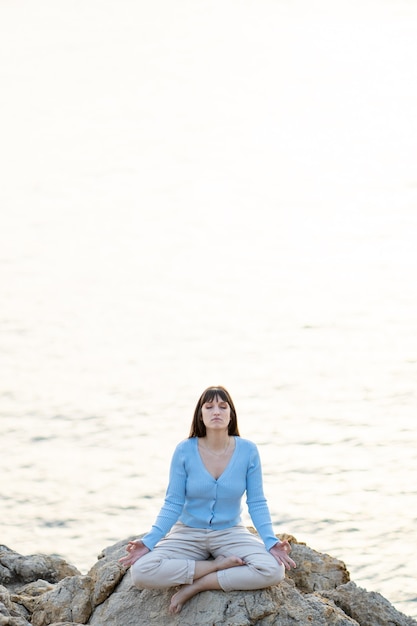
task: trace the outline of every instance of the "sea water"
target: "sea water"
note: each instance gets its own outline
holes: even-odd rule
[[[0,308],[1,542],[21,553],[58,553],[85,572],[106,545],[148,530],[163,501],[172,450],[188,433],[196,400],[206,385],[225,384],[235,401],[242,435],[257,442],[263,462],[265,488],[276,532],[288,534],[344,561],[355,583],[383,594],[406,614],[417,616],[415,575],[417,439],[415,425],[417,403],[416,180],[417,8],[410,2],[313,3],[260,1],[180,2],[19,2],[1,4],[0,34],[1,66]]]

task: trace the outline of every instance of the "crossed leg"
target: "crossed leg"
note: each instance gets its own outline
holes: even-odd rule
[[[236,556],[224,556],[220,555],[213,560],[203,561],[196,562],[194,579],[193,583],[183,585],[173,596],[170,603],[169,612],[173,614],[179,613],[185,603],[195,595],[203,591],[208,590],[221,589],[216,572],[222,570],[234,567],[245,566],[244,560]]]
[[[274,558],[265,548],[264,544],[244,527],[239,526],[219,531],[209,531],[202,529],[193,529],[177,523],[167,536],[157,544],[154,550],[145,555],[133,564],[131,570],[133,583],[140,589],[162,589],[182,585],[171,598],[169,611],[174,614],[178,614],[188,600],[202,591],[209,590],[231,591],[236,589],[247,590],[264,588],[276,584],[282,580],[285,574],[284,566],[279,566]]]

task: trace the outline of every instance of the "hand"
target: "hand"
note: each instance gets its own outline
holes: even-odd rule
[[[129,554],[119,559],[119,561],[123,566],[129,567],[139,559],[150,551],[141,540],[134,540],[136,541],[131,541],[127,544],[126,549]]]
[[[285,568],[289,570],[293,567],[294,568],[296,567],[296,563],[289,557],[289,553],[291,550],[291,544],[286,540],[277,543],[269,551],[274,557],[280,565],[284,565]]]

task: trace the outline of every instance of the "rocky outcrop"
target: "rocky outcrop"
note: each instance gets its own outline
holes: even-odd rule
[[[280,585],[263,590],[225,593],[221,591],[206,591],[189,600],[179,616],[168,615],[167,610],[173,590],[159,591],[139,590],[132,586],[129,573],[117,562],[124,553],[129,538],[105,549],[87,575],[82,575],[73,567],[58,557],[39,555],[23,557],[4,546],[0,546],[0,626],[78,626],[88,624],[92,626],[148,626],[152,624],[159,626],[222,626],[292,626],[296,624],[314,626],[417,626],[417,622],[399,612],[382,595],[359,588],[351,581],[344,563],[328,555],[319,553],[292,537],[285,536],[292,545],[292,556],[297,563],[297,569],[291,571]]]
[[[70,565],[63,559],[57,556],[33,555],[29,557],[23,556],[17,553],[3,545],[0,545],[0,584],[5,585],[12,588],[26,583],[30,583],[39,579],[52,583],[55,583],[66,577],[81,574],[74,566]]]

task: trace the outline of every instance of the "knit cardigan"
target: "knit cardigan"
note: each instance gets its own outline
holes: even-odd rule
[[[268,550],[279,541],[273,531],[271,519],[266,499],[264,494],[260,456],[256,445],[251,441],[235,436],[235,449],[229,463],[217,480],[208,472],[200,456],[197,437],[187,439],[178,444],[174,452],[171,463],[169,482],[164,503],[151,530],[141,540],[151,551],[159,540],[163,538],[177,521],[194,528],[220,530],[232,527],[241,522],[241,501],[245,491],[248,510],[254,525]]]

